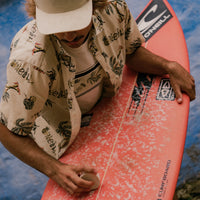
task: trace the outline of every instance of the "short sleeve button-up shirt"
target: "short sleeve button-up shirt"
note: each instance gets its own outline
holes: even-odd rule
[[[11,45],[11,52],[7,69],[7,81],[0,105],[0,122],[6,126],[12,132],[21,136],[30,136],[42,149],[55,158],[59,158],[73,141],[77,135],[80,129],[81,119],[81,112],[74,93],[74,81],[76,69],[75,58],[71,57],[64,49],[55,35],[42,35],[38,30],[35,20],[32,20],[19,31],[14,38]],[[109,96],[113,96],[118,90],[122,81],[122,73],[125,63],[127,54],[132,54],[141,45],[144,40],[137,27],[136,23],[124,1],[109,1],[109,4],[102,10],[95,10],[93,17],[93,27],[90,33],[89,40],[89,48],[97,61],[99,62],[105,73],[104,88],[104,95]]]

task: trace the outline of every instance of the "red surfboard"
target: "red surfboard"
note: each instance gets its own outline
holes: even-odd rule
[[[104,98],[85,118],[85,123],[73,145],[67,150],[60,160],[65,163],[77,164],[82,163],[96,167],[100,180],[100,185],[98,189],[78,198],[71,196],[50,179],[43,194],[42,200],[67,200],[71,199],[100,200],[172,200],[174,194],[181,164],[185,141],[189,109],[189,100],[188,96],[184,95],[183,104],[179,105],[175,100],[175,96],[167,76],[161,77],[144,74],[137,74],[131,73],[125,66],[123,82],[119,93],[113,98]],[[151,0],[137,19],[138,26],[146,40],[145,47],[155,53],[170,60],[176,60],[189,71],[189,62],[187,49],[184,35],[178,20],[172,8],[166,0]]]

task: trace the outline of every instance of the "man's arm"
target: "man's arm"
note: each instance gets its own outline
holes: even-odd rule
[[[176,96],[177,101],[178,103],[182,103],[182,91],[187,93],[189,96],[191,101],[195,99],[195,82],[193,77],[179,64],[177,62],[169,61],[161,57],[154,54],[148,50],[141,46],[137,49],[135,53],[130,55],[127,55],[126,61],[126,65],[133,70],[137,72],[153,74],[158,75],[163,75],[168,74],[170,79],[171,84]]]
[[[18,136],[9,131],[5,126],[0,123],[0,141],[10,152],[21,160],[25,163],[43,173],[56,182],[67,191],[71,194],[85,192],[89,191],[93,183],[89,181],[85,181],[78,176],[79,173],[84,172],[89,172],[96,173],[94,169],[89,167],[83,166],[76,166],[68,165],[64,164],[57,160],[53,158],[46,153],[40,148],[38,146],[30,137],[26,137]]]

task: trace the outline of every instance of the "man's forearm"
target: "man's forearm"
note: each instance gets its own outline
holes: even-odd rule
[[[92,167],[81,165],[77,165],[77,166],[65,164],[55,159],[42,150],[31,138],[18,136],[12,133],[4,126],[0,122],[0,141],[10,152],[21,160],[25,163],[43,173],[56,182],[67,191],[71,194],[77,193],[86,192],[90,190],[94,182],[84,180],[78,175],[83,172],[90,173],[96,173],[96,170]]]
[[[137,72],[146,73],[150,74],[161,75],[168,74],[169,72],[169,68],[168,63],[170,62],[161,57],[154,54],[148,50],[141,46],[141,47],[138,48],[134,54],[128,55],[127,54],[126,61],[126,65],[131,69]]]
[[[157,75],[163,75],[168,74],[170,79],[171,84],[176,96],[178,103],[182,103],[182,92],[186,92],[189,96],[191,101],[195,99],[195,81],[191,74],[178,63],[174,61],[169,61],[161,57],[154,54],[143,47],[139,47],[134,54],[128,55],[127,54],[126,61],[126,65],[131,69],[137,72],[152,74]]]
[[[1,124],[0,125],[0,140],[7,150],[8,150],[22,161],[25,163],[41,172],[50,177],[53,175],[54,168],[60,163],[56,160],[43,151],[31,138],[18,136],[10,132],[6,127]]]

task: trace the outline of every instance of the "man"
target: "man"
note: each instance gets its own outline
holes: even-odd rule
[[[72,195],[90,190],[94,182],[82,180],[79,175],[84,172],[96,173],[95,169],[89,166],[63,164],[57,160],[66,150],[74,140],[80,130],[81,114],[88,112],[98,101],[102,95],[111,96],[116,94],[121,84],[123,68],[125,64],[133,70],[140,72],[151,73],[159,75],[169,74],[171,83],[176,95],[177,103],[182,103],[182,90],[189,95],[192,101],[195,97],[195,86],[193,77],[177,63],[168,61],[150,52],[141,46],[144,41],[128,8],[124,1],[88,0],[27,0],[27,9],[30,15],[37,18],[23,27],[16,35],[11,46],[11,53],[7,70],[7,82],[0,106],[0,140],[7,149],[24,162],[45,174],[59,184]]]

